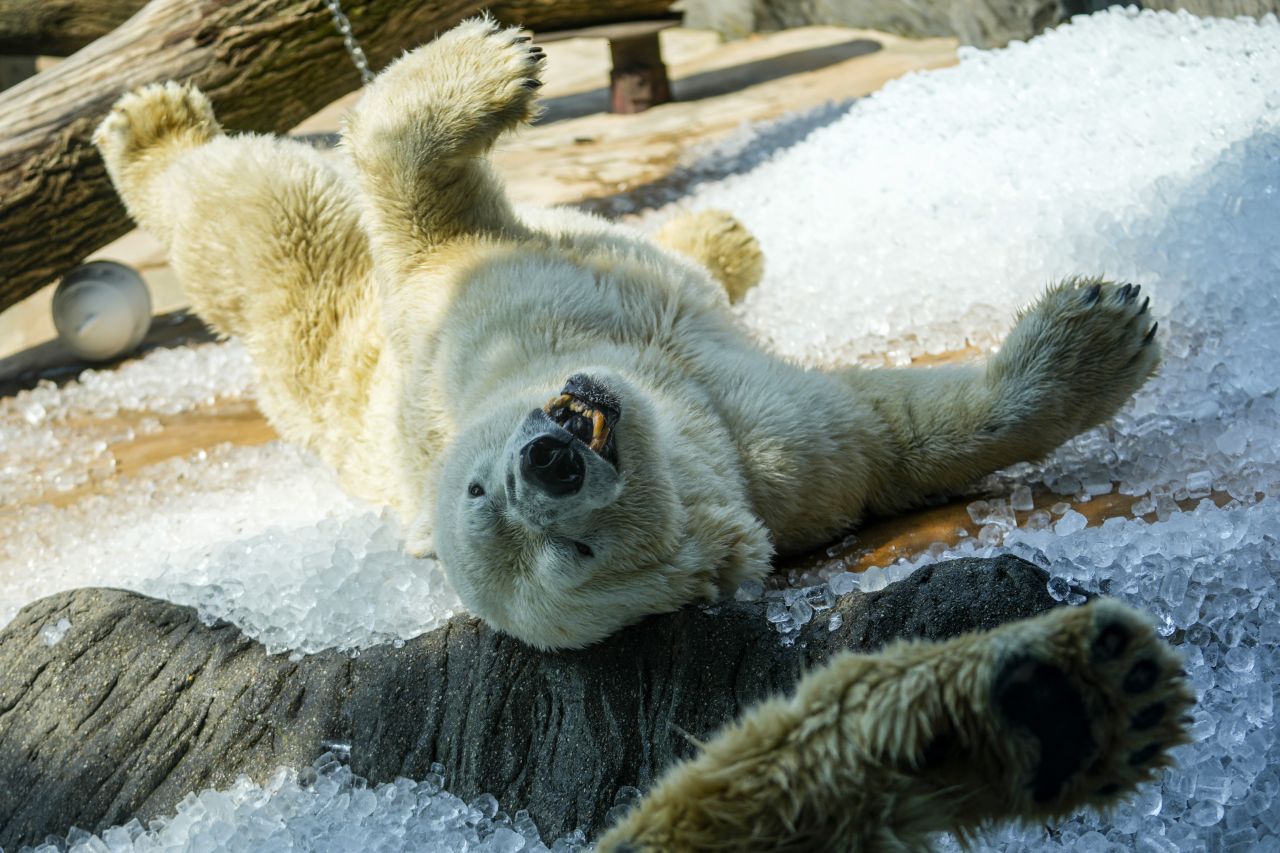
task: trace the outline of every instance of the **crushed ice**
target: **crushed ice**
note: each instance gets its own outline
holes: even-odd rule
[[[1280,660],[1276,581],[1280,574],[1280,372],[1280,253],[1280,28],[1275,20],[1201,20],[1188,15],[1111,9],[999,52],[963,51],[960,67],[902,78],[852,107],[819,116],[806,139],[762,163],[762,146],[738,139],[705,174],[744,173],[700,184],[687,205],[731,208],[761,237],[769,263],[767,277],[740,308],[745,322],[776,351],[804,361],[905,364],[918,355],[996,346],[1018,306],[1031,301],[1048,281],[1075,273],[1103,273],[1143,284],[1162,329],[1165,367],[1111,424],[1078,437],[1041,464],[1016,466],[988,479],[970,510],[980,534],[857,576],[835,566],[810,589],[745,587],[738,598],[766,601],[766,615],[787,639],[854,588],[872,592],[941,557],[1015,552],[1051,570],[1050,595],[1072,603],[1074,586],[1116,595],[1154,614],[1161,632],[1180,645],[1199,697],[1193,743],[1177,752],[1181,764],[1109,816],[1082,815],[1050,828],[1003,828],[981,839],[987,849],[1280,850],[1280,753],[1273,719]],[[342,496],[329,475],[294,449],[222,449],[157,475],[153,496],[144,482],[106,501],[16,513],[17,537],[0,542],[0,624],[37,595],[84,583],[116,583],[173,595],[257,630],[274,648],[352,647],[421,630],[424,618],[395,608],[427,584],[441,613],[451,608],[428,567],[398,564],[392,553],[398,533],[387,518]],[[406,780],[370,789],[340,767],[302,780],[283,772],[261,788],[243,780],[227,792],[204,791],[157,829],[179,849],[203,849],[262,831],[313,849],[354,849],[428,828],[418,849],[470,849],[499,835],[487,804],[466,806]],[[62,490],[109,457],[110,435],[64,449],[65,432],[40,431],[55,418],[119,411],[127,391],[41,388],[0,405],[0,436],[21,445],[31,467],[0,470],[0,505],[21,501],[33,470]],[[248,366],[232,346],[199,355],[228,361],[208,383],[163,374],[154,390],[133,394],[142,409],[193,406],[212,395],[248,393]],[[1092,527],[1067,502],[1033,510],[1032,486],[1083,502],[1114,491],[1136,498],[1135,516]],[[151,849],[161,844],[135,823],[75,842],[83,849]],[[480,817],[449,826],[418,815],[437,811]],[[311,617],[292,615],[277,602],[293,595]],[[380,585],[408,582],[407,592],[378,598]],[[357,597],[377,603],[358,613],[342,611]],[[289,565],[285,578],[263,577],[276,564]],[[55,578],[31,577],[65,564]]]
[[[242,775],[230,788],[187,794],[171,817],[155,819],[145,826],[135,819],[97,834],[75,829],[59,844],[48,843],[35,848],[34,853],[150,853],[158,851],[243,851],[247,853],[284,850],[321,851],[403,851],[407,853],[438,851],[473,851],[483,853],[573,853],[583,845],[580,832],[545,846],[528,812],[518,811],[512,816],[498,810],[497,799],[485,793],[468,803],[445,790],[444,768],[437,764],[421,782],[402,778],[374,786],[352,772],[339,755],[327,753],[301,772],[281,769],[261,786]]]

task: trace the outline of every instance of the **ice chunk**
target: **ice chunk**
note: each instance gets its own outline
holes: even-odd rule
[[[61,618],[56,621],[58,622],[45,625],[41,630],[40,635],[43,642],[49,646],[54,646],[64,638],[71,627],[71,622],[65,618]]]

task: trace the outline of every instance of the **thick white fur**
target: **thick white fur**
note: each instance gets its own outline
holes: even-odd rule
[[[122,98],[95,137],[117,188],[138,223],[162,238],[197,310],[222,333],[242,337],[260,373],[260,405],[282,435],[316,449],[358,494],[393,505],[407,522],[411,551],[437,550],[466,605],[496,627],[541,647],[585,646],[648,614],[716,597],[768,572],[773,552],[814,548],[871,514],[893,512],[1019,460],[1042,456],[1070,436],[1110,417],[1155,368],[1159,354],[1133,290],[1098,281],[1072,281],[1054,287],[1023,317],[999,354],[984,365],[931,369],[816,371],[797,367],[763,352],[734,322],[720,279],[739,295],[761,272],[755,241],[721,216],[667,228],[669,250],[621,227],[569,210],[514,211],[484,157],[499,134],[531,117],[542,56],[516,33],[483,19],[470,21],[396,62],[371,85],[344,133],[351,175],[289,139],[222,135],[206,98],[194,89],[169,83]],[[607,506],[570,506],[547,523],[530,525],[522,501],[503,485],[512,466],[509,444],[523,417],[549,400],[577,372],[603,380],[620,396],[624,413],[615,433],[621,488]]]

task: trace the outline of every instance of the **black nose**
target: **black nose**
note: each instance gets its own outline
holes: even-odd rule
[[[543,435],[529,442],[521,451],[521,464],[522,474],[549,494],[556,497],[575,493],[582,487],[585,467],[583,460],[571,443],[553,435]]]

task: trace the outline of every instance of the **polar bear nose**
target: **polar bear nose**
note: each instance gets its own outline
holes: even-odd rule
[[[564,496],[578,492],[583,485],[585,466],[581,456],[570,442],[554,435],[543,435],[530,441],[521,451],[521,469],[523,476],[552,496]]]

